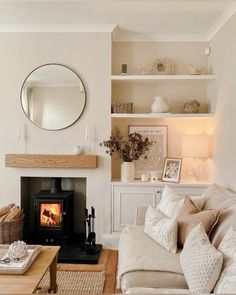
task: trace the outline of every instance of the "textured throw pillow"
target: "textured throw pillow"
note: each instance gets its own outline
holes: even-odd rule
[[[227,232],[225,236],[220,244],[218,249],[224,256],[223,270],[222,271],[219,279],[214,289],[214,293],[222,293],[235,294],[236,292],[236,231],[232,228],[234,227],[230,227]]]
[[[146,213],[144,232],[151,238],[159,244],[170,252],[175,253],[176,253],[177,249],[177,224],[175,220],[168,218],[159,211],[159,210],[149,206]]]
[[[162,193],[161,200],[159,204],[158,209],[165,215],[170,218],[175,219],[178,215],[184,203],[186,197],[181,196],[177,195],[173,189],[166,185],[165,185]]]
[[[216,224],[219,218],[219,214],[218,210],[207,210],[198,212],[198,209],[189,198],[187,198],[176,220],[177,220],[178,224],[178,245],[183,246],[187,237],[189,233],[194,227],[200,223],[202,223],[206,233],[209,233],[213,228]]]
[[[202,224],[195,226],[189,234],[184,245],[184,247],[180,255],[180,263],[186,280],[188,285],[191,292],[200,293],[210,293],[214,287],[218,278],[220,274],[223,262],[223,254],[215,249],[210,242]]]

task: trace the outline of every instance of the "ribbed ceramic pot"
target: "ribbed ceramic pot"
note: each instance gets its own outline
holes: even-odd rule
[[[134,163],[132,162],[123,162],[121,165],[121,181],[124,182],[129,182],[134,181]]]

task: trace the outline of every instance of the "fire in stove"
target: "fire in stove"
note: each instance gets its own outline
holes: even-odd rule
[[[40,206],[40,226],[45,227],[49,227],[60,226],[60,218],[61,208],[61,204],[55,203],[41,203]]]

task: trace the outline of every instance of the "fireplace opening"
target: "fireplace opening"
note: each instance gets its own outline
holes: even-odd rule
[[[61,263],[87,263],[94,264],[98,263],[99,255],[86,255],[81,249],[85,241],[86,237],[84,219],[85,219],[86,197],[86,178],[67,178],[21,177],[21,207],[25,213],[24,240],[29,244],[56,245],[60,245],[61,249],[57,260]]]

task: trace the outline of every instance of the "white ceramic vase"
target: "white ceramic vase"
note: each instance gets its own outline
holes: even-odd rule
[[[132,162],[123,162],[121,165],[121,181],[124,182],[129,182],[134,181],[134,163]]]
[[[158,97],[154,97],[154,101],[151,107],[151,112],[154,113],[163,113],[168,112],[170,107],[169,108],[169,103],[168,103],[166,98],[161,96],[156,96]]]

